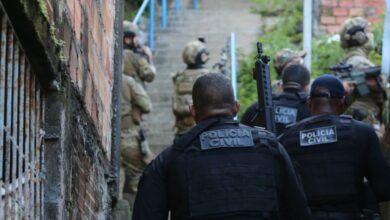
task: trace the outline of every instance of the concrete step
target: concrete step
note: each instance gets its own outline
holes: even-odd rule
[[[145,117],[146,123],[147,137],[150,144],[156,154],[172,143],[174,135],[174,117],[171,107],[171,97],[173,93],[173,83],[171,79],[171,74],[184,69],[186,65],[182,62],[182,51],[186,43],[200,37],[205,37],[207,42],[207,46],[211,54],[210,60],[206,67],[210,69],[212,65],[220,59],[219,55],[222,47],[225,47],[229,36],[232,31],[236,32],[237,40],[237,46],[243,48],[244,52],[249,51],[253,47],[259,31],[258,29],[261,25],[260,21],[260,16],[249,14],[251,1],[223,0],[204,0],[200,2],[200,8],[197,10],[192,10],[192,0],[184,0],[182,3],[182,9],[177,13],[173,10],[174,4],[170,6],[171,10],[168,15],[168,29],[162,29],[160,23],[160,17],[156,21],[157,26],[155,35],[156,41],[154,52],[154,61],[157,71],[157,75],[153,83],[147,85],[147,91],[153,102],[153,109],[151,113]]]

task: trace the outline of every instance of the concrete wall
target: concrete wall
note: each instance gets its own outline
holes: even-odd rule
[[[325,31],[331,33],[338,33],[340,29],[341,24],[349,17],[358,16],[362,16],[367,18],[371,22],[378,22],[383,14],[385,10],[385,0],[322,0],[322,4],[320,16],[320,30]]]
[[[32,66],[42,85],[45,96],[45,174],[44,200],[45,219],[108,219],[116,196],[119,136],[115,133],[119,129],[120,115],[118,115],[121,69],[122,64],[121,49],[122,34],[121,29],[123,4],[122,0],[16,0],[12,1],[1,1]]]

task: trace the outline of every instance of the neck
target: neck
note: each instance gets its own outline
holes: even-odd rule
[[[347,56],[348,57],[355,55],[363,56],[367,58],[369,53],[371,52],[365,48],[361,46],[358,47],[353,47],[346,50]]]
[[[198,124],[199,122],[207,119],[213,117],[218,117],[216,116],[223,117],[234,117],[232,110],[228,109],[211,109],[213,110],[208,110],[206,111],[202,114],[196,115],[195,119]]]

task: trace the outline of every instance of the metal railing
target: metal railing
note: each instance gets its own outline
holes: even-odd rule
[[[44,100],[43,94],[36,76],[32,70],[25,54],[19,43],[17,38],[2,6],[0,9],[0,24],[1,28],[0,37],[1,44],[0,51],[0,219],[39,219],[43,218],[43,206],[44,190],[43,186],[44,176],[44,167],[43,169],[44,158],[43,154],[44,150],[43,140]]]
[[[138,23],[142,15],[146,9],[149,4],[149,47],[154,50],[154,43],[155,21],[155,0],[144,0],[142,4],[132,22],[136,25]],[[161,14],[161,25],[163,29],[166,29],[168,24],[168,7],[167,0],[161,0],[162,9]],[[175,0],[175,11],[177,12],[180,10],[181,6],[181,0]],[[198,0],[193,0],[193,7],[195,10],[198,9]]]
[[[231,75],[230,75],[232,83],[234,95],[236,99],[238,98],[237,91],[237,77],[236,58],[236,39],[235,32],[231,32],[230,37],[230,51],[229,49],[230,55],[230,67]]]

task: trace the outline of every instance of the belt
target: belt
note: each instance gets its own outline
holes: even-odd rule
[[[362,219],[362,216],[360,214],[360,213],[339,212],[335,212],[317,211],[313,211],[312,214],[313,219],[324,220],[357,220]]]

